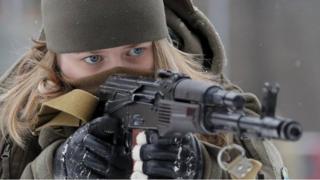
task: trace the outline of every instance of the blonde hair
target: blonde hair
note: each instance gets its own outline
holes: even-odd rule
[[[0,124],[3,135],[7,134],[19,145],[23,147],[25,139],[23,138],[30,136],[34,127],[38,123],[37,113],[39,110],[41,103],[48,100],[61,95],[71,90],[71,86],[61,77],[56,61],[56,54],[46,48],[46,42],[34,41],[35,45],[20,59],[21,62],[14,77],[14,82],[11,88],[1,96],[1,101]],[[203,71],[200,63],[195,55],[191,55],[178,50],[166,39],[163,39],[158,41],[154,41],[153,45],[155,65],[155,70],[162,69],[169,69],[173,71],[187,74],[194,79],[201,80],[216,81],[213,75],[207,72]],[[218,136],[212,140],[221,145],[220,140],[224,138],[223,136]]]
[[[39,105],[46,100],[60,95],[67,90],[68,85],[64,84],[60,77],[57,75],[56,60],[56,54],[46,49],[46,42],[34,41],[35,45],[23,55],[17,68],[13,78],[13,83],[7,92],[1,95],[1,101],[0,124],[2,135],[8,134],[18,145],[23,146],[26,139],[22,138],[30,136],[33,127],[37,122],[37,113],[39,109]]]
[[[203,80],[212,80],[213,76],[209,73],[204,71],[200,63],[199,62],[201,59],[201,55],[197,55],[189,54],[179,50],[172,45],[167,39],[161,39],[163,40],[156,41],[153,43],[155,63],[155,68],[156,70],[161,69],[169,69],[175,72],[183,73],[189,75],[192,79]]]

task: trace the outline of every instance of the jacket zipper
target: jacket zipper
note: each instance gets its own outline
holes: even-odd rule
[[[11,140],[5,140],[4,149],[2,152],[0,158],[1,156],[1,163],[2,169],[1,167],[2,172],[1,174],[1,178],[6,179],[10,178],[10,155],[12,147],[12,142],[9,141]]]
[[[11,148],[12,144],[10,142],[6,142],[4,146],[5,146],[3,153],[1,154],[1,158],[2,160],[10,157]]]

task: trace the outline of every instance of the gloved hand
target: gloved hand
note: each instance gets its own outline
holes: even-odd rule
[[[159,137],[155,131],[146,131],[138,134],[137,139],[137,145],[133,147],[132,156],[134,161],[135,161],[133,174],[131,175],[131,179],[145,179],[149,178],[156,179],[163,178],[167,179],[172,178],[177,179],[201,179],[203,172],[203,164],[202,153],[198,141],[192,134],[188,134],[182,137]]]
[[[54,177],[59,179],[72,178],[72,179],[77,178],[113,178],[111,179],[119,178],[124,179],[129,177],[132,171],[132,160],[124,145],[117,144],[115,140],[120,131],[120,123],[118,120],[105,116],[104,116],[93,120],[82,127],[81,127],[60,146],[57,150],[54,159]]]

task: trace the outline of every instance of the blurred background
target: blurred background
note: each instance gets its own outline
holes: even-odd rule
[[[305,131],[302,139],[298,142],[291,143],[279,141],[275,142],[284,158],[291,178],[320,178],[320,128],[320,117],[318,113],[320,101],[320,79],[320,64],[318,60],[320,56],[320,21],[319,0],[243,0],[239,1],[231,0],[194,0],[195,4],[208,16],[220,34],[227,53],[228,61],[225,72],[230,79],[246,91],[252,92],[261,98],[264,82],[279,83],[281,88],[278,100],[277,114],[294,119],[302,123]],[[37,37],[41,28],[40,5],[40,0],[0,0],[0,76],[32,45],[31,39]]]

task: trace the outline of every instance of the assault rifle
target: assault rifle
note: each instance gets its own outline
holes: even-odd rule
[[[260,117],[250,116],[246,115],[245,110],[245,98],[239,93],[231,91],[225,91],[221,86],[203,81],[192,80],[186,75],[163,70],[158,72],[156,79],[144,77],[130,76],[121,74],[110,76],[100,88],[100,98],[105,105],[105,112],[113,116],[122,120],[123,126],[126,130],[135,129],[148,129],[157,130],[160,136],[175,135],[182,135],[189,132],[198,133],[212,134],[220,132],[228,132],[237,133],[240,135],[251,135],[263,138],[268,138],[295,141],[301,137],[302,133],[302,129],[299,123],[286,118],[275,117],[276,100],[279,87],[265,86],[265,94],[263,102],[263,111]]]

